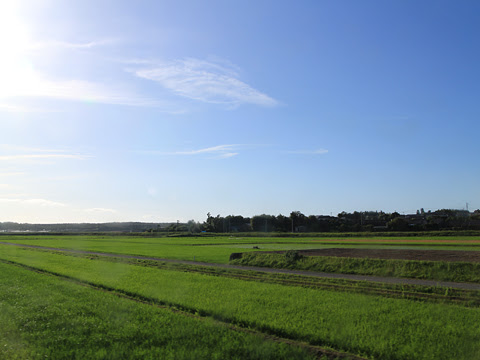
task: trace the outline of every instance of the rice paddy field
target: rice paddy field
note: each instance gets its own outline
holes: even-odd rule
[[[358,247],[365,248],[419,249],[460,250],[480,250],[480,237],[464,236],[399,238],[331,238],[251,237],[229,236],[207,237],[154,237],[132,236],[117,236],[107,235],[89,236],[61,235],[57,236],[41,235],[14,235],[10,236],[0,236],[0,242],[11,242],[19,244],[34,245],[57,248],[93,251],[110,253],[149,256],[172,259],[193,260],[205,262],[228,263],[230,254],[234,252],[287,250],[318,249],[336,247],[354,248]]]
[[[480,295],[478,291],[456,290],[451,288],[377,284],[368,282],[326,279],[286,274],[263,274],[253,271],[213,268],[200,263],[193,265],[65,252],[52,249],[68,249],[163,258],[228,263],[231,252],[245,252],[331,248],[394,249],[422,249],[475,251],[480,250],[480,239],[474,237],[361,239],[198,237],[156,238],[133,236],[97,236],[5,235],[0,237],[0,242],[39,246],[44,248],[34,248],[0,245],[0,359],[13,359],[290,359],[480,359]]]

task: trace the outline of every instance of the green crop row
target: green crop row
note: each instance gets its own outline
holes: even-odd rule
[[[428,279],[440,281],[471,282],[480,282],[480,263],[437,261],[400,260],[384,259],[356,258],[313,256],[288,256],[296,252],[288,252],[284,254],[244,253],[240,259],[232,260],[230,264],[249,266],[316,271],[321,272],[351,274],[384,276],[409,278]]]
[[[427,303],[359,294],[287,286],[175,271],[54,254],[24,249],[2,248],[1,258],[31,266],[98,285],[141,296],[155,302],[210,316],[228,322],[297,340],[302,340],[314,345],[328,346],[336,349],[380,359],[480,359],[480,308],[466,308],[453,305]]]
[[[175,314],[170,311],[120,298],[110,294],[100,292],[47,276],[39,274],[11,265],[0,263],[0,359],[223,359],[300,359],[313,358],[302,349],[264,340],[255,335],[233,331],[208,320],[196,319]]]

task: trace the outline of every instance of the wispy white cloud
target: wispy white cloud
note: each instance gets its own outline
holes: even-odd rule
[[[40,181],[55,182],[59,182],[74,181],[83,178],[87,175],[81,174],[70,174],[68,175],[51,176],[39,177],[35,177]]]
[[[168,152],[154,151],[140,151],[139,153],[155,155],[166,155],[189,156],[205,155],[207,154],[212,155],[216,158],[229,158],[238,155],[239,153],[234,151],[242,146],[241,145],[235,144],[224,144],[226,145],[221,145],[193,150],[179,151]]]
[[[28,204],[44,206],[55,207],[64,207],[67,205],[66,204],[49,200],[45,199],[26,199],[28,200],[23,200],[24,203]]]
[[[0,161],[19,160],[27,160],[48,159],[71,159],[82,160],[86,159],[91,156],[72,154],[17,154],[15,155],[0,155]]]
[[[212,62],[191,58],[177,60],[169,62],[152,64],[141,69],[130,70],[139,77],[157,82],[165,88],[178,95],[191,99],[209,103],[233,105],[252,104],[266,106],[274,106],[278,104],[276,100],[240,80],[237,71],[231,66],[227,67],[227,63]]]
[[[101,46],[107,45],[114,44],[119,41],[115,39],[101,39],[93,41],[85,42],[77,42],[79,43],[74,42],[55,40],[48,41],[42,42],[36,42],[29,47],[34,50],[48,48],[59,48],[76,50],[77,49],[89,49]]]
[[[5,149],[8,151],[29,152],[50,153],[64,153],[68,151],[64,149],[41,148],[35,147],[22,146],[7,144],[0,144],[0,149]]]
[[[95,103],[141,107],[157,107],[166,112],[178,112],[179,108],[174,108],[171,103],[141,95],[127,86],[115,86],[95,81],[80,79],[55,79],[35,69],[30,65],[25,65],[19,60],[13,58],[8,61],[0,61],[0,111],[9,112],[44,112],[52,110],[40,109],[26,105],[22,99],[35,98],[46,98],[70,101],[78,101],[88,103]]]
[[[21,176],[27,174],[24,172],[0,172],[0,177],[4,177],[17,176]]]
[[[0,38],[3,52],[0,58],[0,112],[44,112],[49,110],[35,108],[28,105],[27,100],[41,98],[91,103],[143,107],[154,107],[160,111],[173,114],[182,114],[188,111],[184,103],[167,96],[150,97],[137,88],[138,80],[133,86],[130,82],[139,78],[155,81],[169,92],[187,98],[209,103],[218,103],[233,106],[244,104],[252,104],[266,106],[274,106],[278,104],[276,100],[240,79],[237,67],[225,60],[215,59],[208,61],[191,58],[176,60],[169,62],[157,62],[141,59],[136,59],[119,64],[103,54],[97,49],[119,43],[120,39],[104,38],[80,42],[67,39],[39,40],[19,15],[15,6],[7,6],[0,14]],[[89,64],[96,64],[100,61],[102,66],[110,65],[109,81],[102,82],[98,77],[59,77],[60,73],[42,66],[39,59],[43,56],[59,59],[59,63],[68,64],[71,56],[85,56]],[[133,69],[129,69],[130,78],[112,84],[111,80],[125,75],[124,67],[127,62]]]
[[[328,153],[329,151],[325,149],[318,149],[316,150],[302,150],[286,151],[284,152],[291,154],[297,154],[314,155],[322,155]]]
[[[170,153],[168,154],[179,155],[193,155],[209,153],[215,153],[215,154],[228,152],[232,150],[234,148],[238,147],[238,145],[231,144],[229,145],[220,145],[212,147],[204,148],[195,150],[183,151],[179,151]]]
[[[166,104],[154,99],[144,97],[125,91],[114,89],[103,84],[89,81],[79,80],[56,81],[47,79],[36,73],[32,73],[31,76],[23,76],[23,78],[18,77],[18,83],[10,87],[0,88],[0,98],[36,97],[49,98],[64,100],[89,102],[118,105],[149,107],[160,107]],[[32,112],[35,110],[22,106],[13,105],[4,102],[0,108],[11,112]],[[12,84],[14,79],[11,79]]]
[[[73,160],[85,160],[92,157],[91,155],[75,153],[73,153],[63,149],[48,149],[16,146],[5,144],[0,144],[0,161],[31,161],[54,160],[70,159]],[[14,174],[19,174],[18,172]]]
[[[49,200],[40,198],[25,199],[15,198],[0,198],[0,203],[12,204],[12,203],[24,205],[29,205],[47,207],[65,207],[66,205],[62,203]]]
[[[217,157],[220,158],[228,158],[238,155],[239,153],[230,152],[228,153],[221,154]]]
[[[12,193],[10,190],[8,193],[2,194],[2,198],[5,199],[16,199],[16,198],[20,199],[31,198],[35,198],[35,197],[29,194],[25,193]]]
[[[15,104],[4,103],[0,103],[0,111],[12,113],[37,113],[48,112],[52,112],[52,110],[48,110],[36,107],[33,107]]]
[[[25,104],[23,100],[31,98],[46,98],[70,101],[141,107],[154,107],[163,112],[174,114],[182,114],[188,111],[186,106],[164,96],[149,97],[125,82],[123,86],[103,83],[97,79],[82,78],[72,79],[67,78],[59,79],[34,67],[36,53],[51,53],[57,50],[67,50],[63,55],[70,56],[68,50],[94,50],[100,47],[117,43],[119,39],[96,39],[85,42],[75,42],[64,40],[32,41],[27,34],[21,45],[12,43],[4,49],[7,56],[0,57],[0,112],[46,112],[52,110],[35,108]],[[123,67],[127,64],[134,68],[127,70],[138,78],[147,79],[156,82],[173,94],[190,99],[208,103],[223,104],[233,107],[243,104],[252,104],[264,106],[274,106],[279,103],[273,98],[241,80],[236,65],[221,59],[215,59],[208,61],[192,58],[188,58],[167,62],[152,61],[147,59],[135,59],[127,61],[120,61],[122,65],[118,67],[118,72],[124,74]],[[112,59],[102,56],[100,61],[112,62]],[[17,24],[17,29],[21,29],[21,24]]]

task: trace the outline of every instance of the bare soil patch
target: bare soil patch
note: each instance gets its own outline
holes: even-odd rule
[[[471,262],[480,262],[480,251],[443,250],[418,250],[384,249],[371,249],[337,248],[329,248],[327,249],[298,250],[298,253],[305,256],[328,256],[339,257],[362,258],[391,259],[430,261]],[[282,253],[285,251],[278,251],[277,253]]]

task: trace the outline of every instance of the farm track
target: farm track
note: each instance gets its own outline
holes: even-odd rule
[[[165,303],[152,298],[147,298],[137,294],[124,291],[106,286],[96,284],[85,281],[53,272],[7,260],[0,259],[0,262],[32,271],[44,275],[53,276],[64,281],[68,281],[77,285],[89,288],[93,290],[100,291],[114,295],[118,297],[139,303],[164,309],[180,315],[190,317],[202,321],[209,319],[219,326],[224,326],[234,331],[249,333],[269,341],[284,343],[288,345],[303,348],[318,359],[339,360],[367,360],[367,359],[356,355],[324,348],[293,339],[285,338],[253,329],[249,327],[243,327],[237,324],[213,318],[211,314],[200,314],[195,310],[172,304]]]
[[[70,253],[85,254],[100,256],[153,261],[171,263],[217,268],[232,269],[268,273],[298,275],[320,278],[339,279],[362,281],[400,285],[412,285],[436,287],[440,286],[449,288],[467,290],[480,290],[480,284],[474,283],[463,283],[444,281],[427,280],[403,278],[386,277],[363,275],[346,274],[330,273],[307,271],[283,269],[279,269],[260,267],[252,267],[236,265],[213,263],[206,263],[195,261],[159,258],[155,257],[107,253],[59,248],[48,247],[33,245],[28,245],[5,242],[0,242],[0,245],[13,246]]]

